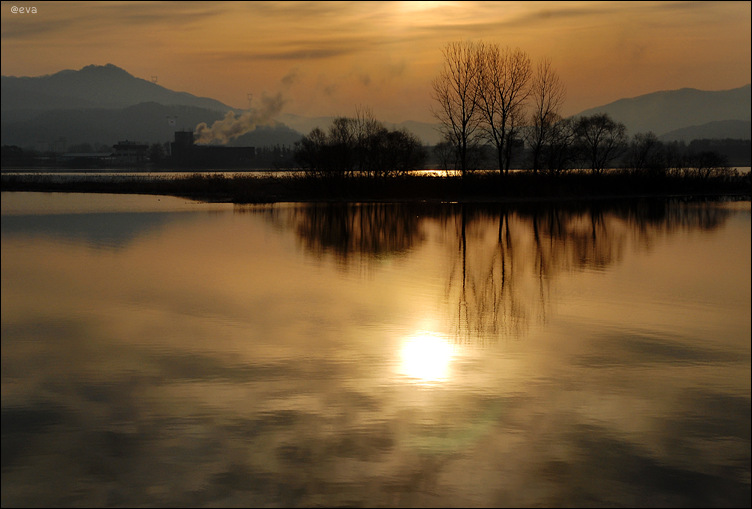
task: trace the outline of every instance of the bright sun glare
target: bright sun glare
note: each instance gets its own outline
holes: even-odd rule
[[[425,13],[443,6],[452,4],[455,2],[431,1],[404,1],[397,4],[401,12],[406,14],[421,13]]]
[[[453,3],[451,2],[427,2],[413,1],[411,2],[400,2],[400,6],[403,10],[412,12],[419,11],[426,11],[430,9],[434,9],[437,7],[441,7],[442,4]]]
[[[453,356],[453,347],[446,338],[434,333],[422,331],[406,338],[401,350],[401,374],[420,382],[433,382],[444,381],[449,378],[451,361]]]

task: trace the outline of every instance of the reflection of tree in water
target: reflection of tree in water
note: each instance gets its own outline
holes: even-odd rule
[[[413,207],[405,205],[371,204],[325,204],[293,209],[289,219],[304,249],[319,258],[331,253],[339,260],[341,269],[355,263],[363,263],[353,258],[363,258],[366,264],[371,260],[390,255],[398,255],[404,253],[423,240],[420,228],[420,219]]]
[[[648,200],[632,205],[623,204],[613,207],[613,214],[626,222],[632,229],[635,240],[643,249],[650,249],[657,238],[659,234],[668,234],[696,229],[711,231],[722,225],[728,218],[732,211],[727,208],[719,207],[717,202],[691,202],[687,203],[675,202],[670,206],[665,202],[657,200]]]
[[[525,331],[531,322],[545,322],[550,297],[551,283],[559,273],[589,267],[598,268],[607,266],[618,259],[624,245],[624,238],[609,227],[602,211],[595,209],[579,211],[558,207],[537,206],[526,210],[516,207],[459,205],[455,213],[444,226],[455,229],[456,236],[448,255],[452,261],[447,281],[445,297],[449,306],[456,338],[460,341],[494,342],[503,337],[514,337]]]
[[[448,244],[449,251],[447,255],[451,261],[444,297],[449,309],[448,315],[451,320],[456,340],[462,342],[472,340],[485,342],[486,338],[495,337],[508,332],[519,330],[528,319],[530,311],[523,305],[519,285],[520,272],[516,263],[519,230],[509,227],[509,211],[491,211],[481,208],[460,204],[452,217],[448,217],[443,226],[448,229],[453,227],[456,239]]]
[[[540,277],[550,277],[562,272],[577,270],[602,270],[620,260],[628,241],[632,238],[640,248],[649,248],[657,238],[690,229],[711,230],[721,226],[731,212],[714,204],[683,204],[666,200],[647,200],[636,202],[611,203],[595,202],[584,205],[529,207],[516,209],[519,216],[530,223]]]
[[[661,236],[688,229],[712,230],[723,223],[731,211],[712,204],[685,204],[664,200],[635,202],[595,202],[583,204],[478,205],[474,204],[346,204],[306,206],[292,209],[289,221],[306,251],[319,257],[332,252],[345,270],[353,265],[370,264],[385,256],[402,254],[417,247],[428,237],[426,227],[429,222],[437,227],[446,258],[448,271],[443,299],[457,340],[485,343],[520,335],[532,324],[545,321],[550,299],[551,286],[559,274],[584,270],[602,271],[621,259],[630,240],[640,249],[648,249]]]
[[[602,209],[594,207],[586,211],[566,210],[555,208],[533,212],[527,219],[531,224],[537,275],[542,279],[550,278],[560,272],[586,268],[600,270],[619,260],[624,246],[625,239],[619,229],[609,222]]]

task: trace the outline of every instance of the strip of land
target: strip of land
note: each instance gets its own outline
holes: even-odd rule
[[[622,171],[598,174],[580,171],[561,174],[522,172],[506,174],[470,174],[463,176],[425,176],[409,175],[381,178],[354,176],[317,177],[299,176],[261,176],[240,173],[233,175],[202,173],[178,176],[142,176],[126,178],[108,178],[94,175],[72,178],[51,174],[2,174],[1,191],[69,192],[168,195],[210,202],[253,203],[342,201],[357,202],[394,202],[417,201],[452,202],[518,202],[522,201],[656,197],[727,197],[737,199],[750,199],[752,187],[749,174],[732,173],[715,176],[685,175],[653,175]]]

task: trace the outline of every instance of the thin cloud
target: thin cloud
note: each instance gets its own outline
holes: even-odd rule
[[[277,49],[255,49],[239,50],[235,49],[225,51],[203,52],[205,56],[215,59],[236,61],[269,60],[322,60],[356,54],[361,51],[374,45],[374,41],[367,38],[351,38],[345,39],[340,38],[328,40],[319,40],[315,39],[291,41],[281,45],[273,45]]]
[[[283,86],[289,87],[299,82],[301,78],[301,74],[299,69],[300,68],[296,67],[292,69],[284,76],[280,80]]]
[[[196,3],[192,2],[144,2],[142,3],[106,3],[100,6],[103,14],[111,17],[119,23],[140,26],[146,24],[173,27],[181,27],[205,22],[211,18],[226,13],[225,2]]]
[[[291,15],[312,16],[326,16],[334,14],[341,14],[360,2],[355,2],[323,1],[319,2],[301,1],[266,1],[264,2],[250,2],[243,5],[247,12],[267,16],[282,16],[286,17]]]
[[[302,48],[283,51],[261,52],[253,52],[245,54],[246,58],[250,59],[271,60],[311,60],[326,59],[343,56],[353,53],[353,50],[345,47],[339,48],[318,48],[308,49]]]
[[[40,11],[35,15],[30,15],[22,17],[4,12],[10,9],[10,4],[3,2],[2,6],[3,12],[0,36],[4,41],[16,43],[24,40],[37,41],[51,36],[62,35],[79,32],[83,29],[85,34],[89,27],[94,24],[92,20],[84,20],[72,13],[63,11],[56,6],[39,5]]]
[[[222,14],[223,10],[219,8],[207,8],[198,3],[104,2],[42,2],[38,4],[38,13],[23,17],[3,14],[1,35],[3,42],[16,48],[45,48],[44,52],[55,51],[88,52],[110,48],[113,52],[122,49],[127,41],[132,41],[135,47],[147,40],[157,40],[167,31],[187,33],[190,29],[200,28],[208,19]],[[3,2],[3,11],[10,7]],[[93,49],[92,41],[97,41]]]
[[[76,24],[75,20],[43,20],[31,23],[3,22],[0,37],[3,41],[15,43],[27,39],[33,41],[51,35],[67,33],[71,28],[75,28]]]

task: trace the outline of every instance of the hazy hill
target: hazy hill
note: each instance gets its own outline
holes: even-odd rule
[[[109,64],[103,66],[91,65],[78,70],[65,70],[51,75],[36,77],[1,76],[0,141],[3,145],[40,148],[64,138],[67,146],[84,143],[111,145],[123,140],[157,143],[172,141],[174,130],[193,130],[201,121],[210,125],[230,111],[241,112],[213,99],[170,90],[150,81],[135,77],[115,65]],[[659,92],[622,100],[583,111],[579,115],[605,112],[627,125],[630,134],[651,131],[665,140],[750,137],[750,84],[737,89],[715,92],[687,89]],[[327,130],[334,117],[307,117],[282,113],[274,124],[257,129],[233,141],[233,145],[269,146],[274,145],[291,145],[317,126]],[[441,140],[437,123],[413,122],[391,123],[384,121],[384,125],[391,129],[404,128],[416,135],[426,144],[436,144]],[[168,122],[171,117],[176,125]]]
[[[660,141],[680,141],[689,142],[696,139],[739,139],[748,140],[752,139],[752,122],[741,120],[726,120],[724,121],[715,121],[697,126],[692,126],[674,130],[659,136]]]
[[[1,76],[2,111],[21,110],[41,110],[87,108],[104,108],[109,109],[122,108],[146,102],[153,102],[165,105],[185,105],[224,112],[234,109],[212,98],[200,97],[184,92],[176,92],[149,81],[134,77],[126,71],[112,64],[102,66],[90,65],[78,70],[64,70],[51,75],[36,77],[23,77]]]
[[[739,88],[723,91],[705,91],[688,88],[677,90],[657,92],[632,98],[627,98],[583,111],[573,116],[583,116],[607,112],[613,119],[626,124],[630,136],[651,131],[665,141],[700,139],[750,139],[750,125],[752,105],[752,90],[749,84]],[[404,128],[420,137],[426,144],[437,144],[441,139],[437,124],[409,121],[396,124],[383,122],[389,128]],[[288,114],[281,117],[282,122],[307,135],[314,127],[328,128],[334,117],[304,117]]]
[[[175,130],[193,130],[201,121],[211,125],[214,121],[222,119],[228,111],[238,111],[214,99],[173,91],[146,80],[135,77],[117,66],[109,64],[103,66],[89,65],[77,71],[67,70],[41,77],[18,77],[2,76],[1,144],[42,148],[64,138],[66,146],[83,143],[111,145],[123,140],[156,143],[172,142]],[[257,146],[295,143],[302,135],[283,125],[262,128],[256,133],[249,133],[235,141],[248,145]]]
[[[227,143],[228,146],[237,146],[272,147],[277,145],[291,147],[304,136],[303,134],[280,122],[276,122],[271,125],[259,125],[254,130],[243,135]]]
[[[192,130],[199,122],[210,122],[221,119],[224,115],[219,111],[183,105],[167,106],[152,102],[147,102],[119,109],[60,109],[41,111],[25,120],[2,122],[1,144],[36,147],[43,150],[43,146],[64,137],[66,146],[83,143],[111,145],[123,140],[151,143],[162,143],[173,140],[174,131],[184,129]],[[171,126],[168,117],[175,118],[176,124]]]
[[[328,129],[335,117],[331,116],[312,117],[308,117],[290,113],[283,113],[279,116],[278,120],[293,129],[306,135],[310,133],[314,128],[318,127],[325,131]]]
[[[222,112],[189,106],[167,106],[151,102],[120,109],[73,109],[44,111],[27,120],[2,123],[2,144],[36,148],[44,151],[45,146],[61,138],[65,140],[64,146],[86,143],[94,145],[113,145],[119,141],[126,140],[148,143],[163,143],[173,141],[175,130],[194,130],[195,126],[202,122],[209,124],[224,117]],[[280,123],[270,126],[262,126],[232,141],[229,145],[238,146],[292,145],[301,138],[302,134]],[[170,119],[175,119],[175,125],[171,125]]]
[[[724,91],[705,91],[688,88],[678,90],[657,92],[632,98],[626,98],[601,106],[585,110],[575,116],[584,116],[599,113],[608,113],[613,119],[626,124],[630,136],[640,132],[653,132],[659,137],[672,131],[689,127],[700,126],[719,121],[751,121],[752,95],[750,84],[738,88]],[[706,137],[705,128],[694,131],[701,137]],[[712,126],[707,130],[708,134],[713,130]]]

